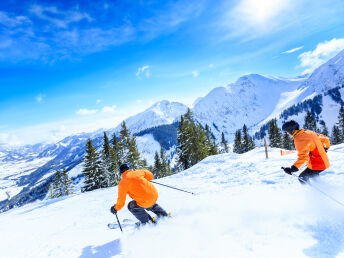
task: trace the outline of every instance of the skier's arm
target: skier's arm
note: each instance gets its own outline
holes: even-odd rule
[[[128,191],[128,186],[126,182],[122,181],[121,180],[118,186],[118,197],[117,202],[115,206],[115,210],[119,211],[120,210],[124,207],[126,199],[126,195]]]
[[[330,141],[328,137],[322,134],[319,134],[318,136],[324,148],[327,149],[330,147]]]
[[[295,141],[295,147],[298,153],[298,158],[294,165],[296,168],[300,168],[303,164],[309,160],[309,155],[310,149],[308,143],[304,141],[300,140],[299,141]]]
[[[153,172],[152,174],[151,172],[147,170],[143,170],[145,174],[144,175],[145,179],[147,179],[149,181],[153,180],[154,178]]]

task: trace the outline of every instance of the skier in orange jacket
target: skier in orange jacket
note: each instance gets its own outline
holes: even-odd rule
[[[150,171],[146,170],[131,170],[128,164],[122,164],[119,169],[120,173],[122,174],[121,179],[118,186],[118,196],[117,203],[111,207],[110,211],[114,214],[116,213],[124,207],[127,193],[133,200],[129,202],[128,207],[129,211],[143,224],[144,224],[150,221],[154,222],[152,218],[145,210],[151,211],[159,217],[168,216],[165,210],[156,203],[158,196],[158,191],[150,181],[153,180],[154,176]]]
[[[294,172],[298,171],[303,164],[307,162],[307,167],[299,176],[301,184],[310,179],[308,178],[316,177],[320,175],[318,174],[326,169],[330,166],[328,157],[326,153],[330,146],[330,142],[328,138],[324,135],[316,133],[312,131],[303,129],[299,129],[299,124],[293,120],[283,123],[282,130],[291,135],[294,141],[295,147],[298,153],[298,159],[291,167],[283,168],[286,173],[291,175]]]

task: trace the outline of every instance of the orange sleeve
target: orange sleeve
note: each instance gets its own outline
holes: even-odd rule
[[[154,179],[154,176],[152,172],[151,174],[151,172],[147,170],[143,170],[145,174],[144,175],[145,178],[149,181],[150,181]]]
[[[121,180],[118,186],[118,197],[117,202],[115,206],[115,209],[118,211],[124,207],[126,199],[126,195],[128,191],[128,183],[124,181]]]
[[[296,162],[294,164],[295,167],[300,168],[303,164],[309,160],[309,155],[310,149],[306,141],[299,140],[295,140],[294,143],[295,143],[295,147],[298,153],[298,158]]]
[[[330,142],[329,137],[326,136],[322,134],[321,134],[317,136],[319,137],[319,138],[323,146],[323,147],[328,149],[330,146]]]

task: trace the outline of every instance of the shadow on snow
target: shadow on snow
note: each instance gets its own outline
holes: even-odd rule
[[[120,254],[121,250],[120,238],[100,246],[88,246],[84,248],[83,247],[82,254],[78,257],[81,258],[87,258],[92,257],[103,258],[107,258]]]

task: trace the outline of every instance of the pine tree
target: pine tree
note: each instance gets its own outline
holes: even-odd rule
[[[165,151],[161,145],[160,154],[160,158],[162,170],[161,177],[165,177],[171,175],[172,173],[172,172],[169,162],[168,163]]]
[[[191,131],[191,126],[189,123],[189,117],[191,112],[189,108],[187,112],[185,115],[182,115],[177,129],[177,162],[178,170],[183,170],[187,169],[192,166],[189,158],[191,151],[190,145]]]
[[[272,119],[271,121],[270,119],[268,131],[270,143],[269,146],[272,147],[277,148],[281,148],[282,146],[282,136],[281,131],[278,127],[275,119]]]
[[[178,131],[177,138],[177,164],[178,170],[183,170],[188,168],[199,162],[201,160],[210,155],[218,153],[217,147],[214,139],[208,126],[208,130],[204,128],[194,120],[193,115],[190,109],[188,109],[187,113],[182,116],[177,130]]]
[[[342,140],[341,136],[341,133],[339,127],[336,125],[334,125],[332,131],[331,143],[334,145],[339,144],[340,144]]]
[[[282,147],[287,150],[292,150],[294,147],[294,145],[292,140],[290,136],[286,133],[285,132],[283,136]]]
[[[130,139],[130,135],[129,131],[126,126],[126,124],[123,120],[123,122],[121,125],[121,129],[119,134],[118,151],[118,159],[122,165],[122,163],[129,163],[128,160],[129,151]]]
[[[113,172],[110,178],[111,186],[115,185],[119,185],[118,184],[121,179],[121,175],[119,171],[119,167],[118,163],[117,156],[113,148],[110,145],[110,149],[111,165],[111,171],[113,171]]]
[[[316,121],[314,117],[310,112],[311,111],[307,111],[303,128],[307,129],[305,130],[310,130],[316,132],[318,132],[316,124]]]
[[[339,109],[338,122],[338,126],[340,131],[341,137],[340,136],[341,140],[340,142],[343,143],[344,141],[344,106],[341,106],[340,111]]]
[[[101,186],[100,182],[102,181],[101,176],[101,171],[100,164],[99,155],[96,149],[93,145],[92,140],[88,140],[86,144],[86,154],[84,158],[84,166],[83,173],[85,181],[84,182],[84,187],[81,189],[84,191],[89,191],[100,188]]]
[[[154,158],[154,162],[153,171],[152,171],[156,179],[163,177],[161,176],[162,166],[161,161],[159,155],[157,151],[156,150]]]
[[[225,138],[224,134],[222,131],[221,138],[221,148],[222,148],[221,152],[224,153],[228,153],[229,151],[228,143],[226,139]]]
[[[112,142],[112,146],[115,156],[115,158],[117,162],[117,166],[119,166],[124,163],[122,159],[119,140],[117,137],[115,133],[113,135]]]
[[[135,136],[131,136],[129,131],[126,126],[125,122],[123,122],[121,126],[120,135],[120,139],[118,145],[119,149],[118,154],[118,158],[121,162],[126,163],[130,165],[132,169],[137,169],[141,167],[144,165],[144,161],[140,159],[140,154],[138,151],[136,142],[136,138]]]
[[[62,176],[60,170],[56,170],[56,172],[53,180],[52,187],[52,194],[53,192],[52,198],[57,198],[63,196],[62,187],[63,189],[62,180]]]
[[[327,127],[325,121],[321,120],[320,122],[321,128],[319,130],[321,134],[328,136],[329,134],[328,128]]]
[[[244,124],[242,131],[243,131],[242,146],[242,150],[243,152],[247,152],[255,148],[254,142],[252,138],[249,136],[247,126]]]
[[[101,152],[101,170],[103,173],[103,174],[101,177],[102,182],[101,180],[100,184],[103,189],[104,188],[110,186],[111,186],[111,177],[114,171],[112,171],[112,159],[110,151],[110,143],[108,138],[106,132],[104,132],[103,139],[103,144]]]
[[[220,153],[219,152],[216,143],[215,138],[208,125],[206,123],[205,129],[204,127],[206,137],[206,141],[205,143],[207,148],[207,152],[206,156],[212,155],[216,155]]]
[[[241,130],[237,130],[235,133],[235,137],[234,141],[233,150],[234,153],[239,153],[237,154],[243,153],[243,146],[241,134]]]
[[[69,177],[67,172],[65,168],[62,173],[61,179],[62,181],[62,187],[61,191],[63,196],[69,195],[73,193],[74,191],[74,189],[72,185],[72,181]]]

